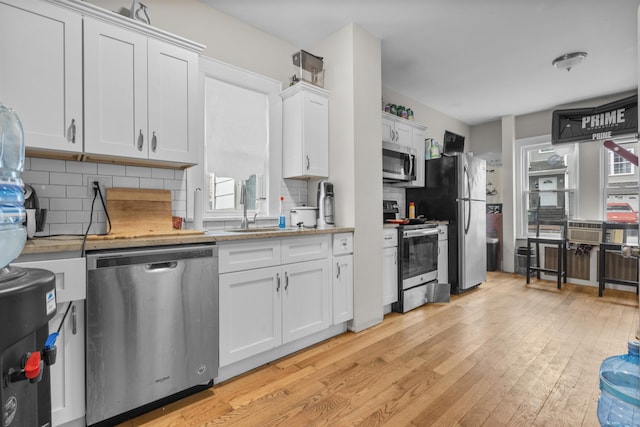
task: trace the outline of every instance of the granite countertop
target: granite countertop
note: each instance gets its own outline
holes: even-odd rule
[[[155,246],[219,242],[266,238],[271,238],[341,233],[342,232],[354,232],[354,227],[337,227],[322,229],[307,229],[289,228],[281,230],[276,227],[266,227],[248,231],[209,230],[205,234],[177,236],[161,236],[98,240],[87,240],[85,244],[85,250],[119,249]],[[27,241],[21,255],[39,254],[59,252],[80,252],[82,245],[82,236],[56,236],[31,239]]]

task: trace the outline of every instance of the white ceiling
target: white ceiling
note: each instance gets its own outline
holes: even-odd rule
[[[203,0],[208,4],[255,27],[313,53],[312,46],[352,21],[382,40],[382,75],[383,85],[470,125],[488,122],[505,115],[518,115],[553,108],[563,104],[635,89],[638,85],[637,62],[637,11],[640,0],[281,0]],[[552,68],[551,60],[572,51],[588,52],[586,61],[569,72]]]

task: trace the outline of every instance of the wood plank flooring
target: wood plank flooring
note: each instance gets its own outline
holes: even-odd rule
[[[636,293],[606,290],[603,298],[597,297],[597,288],[566,284],[558,291],[555,282],[539,280],[527,285],[523,276],[501,273],[488,273],[487,281],[478,288],[459,296],[452,296],[450,303],[427,305],[403,315],[390,313],[381,324],[357,334],[349,332],[220,384],[210,389],[124,423],[123,427],[144,426],[482,426],[597,426],[598,371],[604,357],[625,353],[628,340],[635,337],[638,320],[638,298]]]

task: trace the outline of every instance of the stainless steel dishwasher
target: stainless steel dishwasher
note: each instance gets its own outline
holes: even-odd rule
[[[218,367],[218,270],[217,247],[213,245],[185,245],[142,250],[110,251],[93,252],[87,255],[86,350],[86,420],[88,425],[127,418],[201,389],[212,386]]]

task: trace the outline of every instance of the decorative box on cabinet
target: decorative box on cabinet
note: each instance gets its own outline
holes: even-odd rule
[[[219,245],[220,295],[220,365],[226,366],[327,328],[331,325],[331,301],[329,247],[329,235],[238,242]],[[258,260],[257,268],[251,268],[251,258]]]
[[[299,82],[280,93],[283,100],[283,178],[323,178],[329,176],[328,153],[328,92],[313,85],[303,82]]]
[[[0,57],[2,61],[0,68],[0,94],[3,102],[17,112],[23,124],[27,154],[64,152],[79,153],[83,151],[82,48],[82,15],[46,1],[34,0],[1,0],[0,5]]]
[[[198,56],[197,52],[156,39],[139,32],[117,26],[102,20],[86,17],[84,21],[85,153],[190,165],[198,162],[196,113],[197,107]]]
[[[52,260],[15,263],[11,265],[27,268],[41,268],[54,272],[56,276],[56,289],[57,311],[53,319],[49,323],[49,332],[57,330],[68,307],[69,311],[56,342],[57,354],[55,363],[50,367],[51,389],[52,426],[69,425],[84,425],[85,407],[85,328],[84,305],[86,298],[86,266],[84,257]]]

